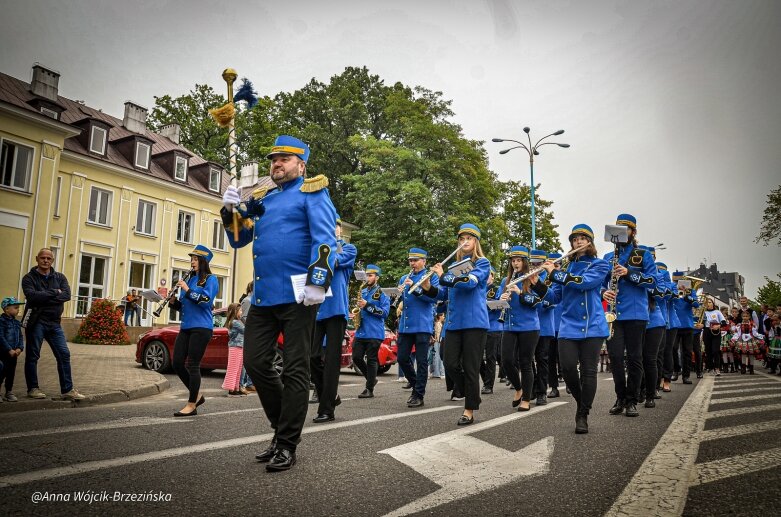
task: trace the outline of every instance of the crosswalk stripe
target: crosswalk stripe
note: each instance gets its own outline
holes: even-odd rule
[[[748,424],[734,426],[703,431],[700,435],[701,441],[713,440],[738,436],[744,436],[750,434],[771,431],[781,429],[781,420],[770,421]]]
[[[713,395],[731,394],[738,393],[754,393],[758,391],[781,390],[781,385],[767,386],[764,385],[762,386],[757,385],[752,387],[744,387],[739,389],[729,390],[724,390],[714,391]]]
[[[726,378],[720,377],[718,381],[717,380],[717,385],[734,383],[743,382],[765,382],[769,379],[777,380],[772,377],[760,374],[755,376],[747,375],[749,376],[743,375],[739,377],[730,378]]]
[[[764,394],[760,395],[752,395],[740,397],[734,397],[719,399],[711,399],[711,405],[739,402],[744,402],[756,400],[761,400],[775,398],[780,398],[781,395],[777,394]]]
[[[711,411],[705,414],[707,419],[708,419],[732,416],[748,414],[769,411],[781,410],[781,403],[777,404],[771,404],[756,406],[745,407]]]
[[[176,423],[186,423],[193,422],[193,419],[169,418],[137,417],[99,423],[72,425],[13,433],[0,435],[0,440],[4,440],[63,433],[70,433],[101,430],[126,428]]]
[[[697,465],[691,476],[690,481],[691,485],[700,485],[735,476],[747,474],[772,468],[781,465],[781,448],[773,448],[707,462]]]
[[[719,388],[726,388],[731,389],[736,387],[755,386],[774,386],[778,384],[770,381],[758,381],[756,382],[734,383],[723,385],[717,382],[716,387],[715,385],[714,393],[719,393]]]

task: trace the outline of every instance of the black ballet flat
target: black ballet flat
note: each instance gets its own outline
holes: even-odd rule
[[[203,396],[201,396],[199,400],[198,400],[196,404],[196,409],[199,405],[200,406],[205,403],[205,397]]]
[[[512,406],[513,408],[518,407],[523,399],[522,398],[518,398],[520,399],[514,400],[512,402]]]
[[[180,411],[178,411],[174,413],[174,417],[183,417],[196,416],[197,414],[197,409],[194,409],[194,410],[188,413],[184,413]]]
[[[457,425],[461,426],[466,425],[470,425],[474,423],[474,416],[470,417],[465,416],[467,415],[462,415],[459,419],[457,423]]]
[[[532,406],[525,407],[519,406],[518,409],[518,411],[523,412],[530,411],[531,407]]]

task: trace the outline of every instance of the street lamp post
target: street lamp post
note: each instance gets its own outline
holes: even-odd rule
[[[569,148],[570,144],[553,142],[542,142],[546,139],[552,136],[557,136],[563,134],[565,130],[560,130],[545,136],[532,145],[530,135],[530,127],[524,127],[523,131],[527,134],[528,146],[520,141],[509,139],[493,138],[492,142],[511,142],[517,144],[516,146],[500,151],[500,154],[505,154],[514,149],[519,148],[523,148],[528,153],[529,157],[531,181],[531,228],[532,232],[531,243],[531,248],[536,248],[536,230],[535,207],[534,159],[534,157],[539,155],[538,149],[543,146],[551,144],[564,148]]]

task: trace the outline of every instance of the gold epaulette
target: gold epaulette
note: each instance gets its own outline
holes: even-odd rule
[[[252,192],[252,198],[258,200],[262,199],[267,194],[270,189],[270,187],[269,186],[265,186],[257,189]]]
[[[310,193],[319,191],[325,188],[330,184],[328,178],[321,174],[316,176],[312,178],[306,178],[300,188],[300,191],[303,192]]]

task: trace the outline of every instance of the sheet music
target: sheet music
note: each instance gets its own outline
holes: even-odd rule
[[[388,288],[381,288],[382,292],[387,296],[393,299],[394,298],[398,297],[400,294],[397,288],[395,287],[392,287]]]
[[[140,296],[152,302],[156,303],[160,302],[164,299],[156,290],[150,289],[145,289],[140,292]]]
[[[307,274],[306,273],[302,274],[296,275],[291,275],[290,278],[296,300],[300,300],[303,296],[304,290],[306,283]],[[330,286],[325,295],[327,297],[333,296]]]
[[[494,310],[498,309],[509,308],[509,304],[507,300],[488,300],[487,305],[490,310]]]

